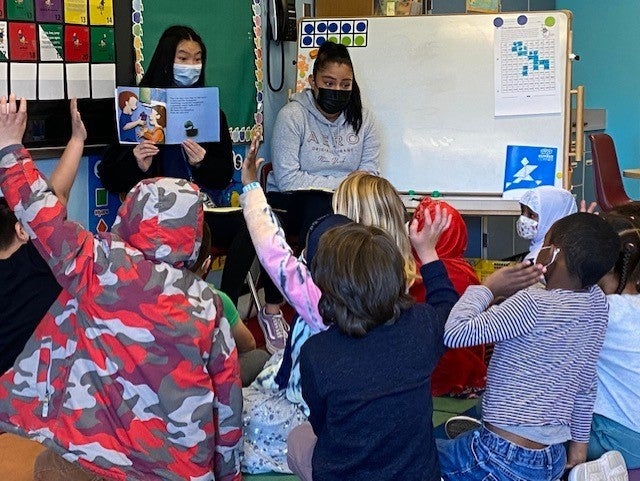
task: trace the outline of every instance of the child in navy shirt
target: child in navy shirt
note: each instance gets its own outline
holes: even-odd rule
[[[425,226],[419,233],[417,220],[411,224],[410,237],[422,265],[421,272],[428,294],[428,304],[414,304],[406,293],[406,278],[403,271],[403,259],[396,243],[382,230],[357,224],[337,227],[323,234],[311,267],[312,276],[322,295],[318,306],[324,322],[331,325],[328,330],[312,337],[302,346],[301,357],[302,394],[310,409],[309,422],[294,429],[288,439],[288,460],[290,468],[305,481],[414,480],[440,481],[440,474],[432,428],[431,373],[444,349],[442,337],[445,319],[456,300],[457,295],[435,250],[438,237],[450,225],[451,217],[437,207],[433,219],[427,212]]]

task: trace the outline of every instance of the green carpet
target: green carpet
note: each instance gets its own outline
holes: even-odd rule
[[[435,427],[443,423],[452,416],[462,414],[474,408],[479,401],[479,399],[459,399],[444,397],[433,397],[433,422]]]
[[[267,473],[265,474],[255,474],[251,475],[247,474],[243,474],[243,480],[256,481],[299,481],[298,477],[294,475],[281,474],[273,473]]]

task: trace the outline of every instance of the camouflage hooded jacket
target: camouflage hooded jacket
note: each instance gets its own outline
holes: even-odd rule
[[[63,289],[12,368],[0,380],[0,428],[39,441],[68,460],[111,480],[240,480],[239,461],[242,398],[236,351],[227,320],[223,318],[220,300],[205,283],[183,268],[197,258],[203,215],[197,188],[187,181],[175,179],[147,179],[132,189],[119,211],[112,233],[94,237],[77,223],[65,221],[65,209],[54,196],[25,149],[16,144],[0,151],[0,188]]]

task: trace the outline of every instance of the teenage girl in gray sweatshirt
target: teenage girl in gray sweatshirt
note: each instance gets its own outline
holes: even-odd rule
[[[355,79],[352,62],[347,49],[344,45],[326,41],[319,49],[309,81],[311,88],[294,95],[289,103],[280,110],[274,126],[271,155],[273,170],[269,175],[267,189],[267,198],[272,208],[287,211],[280,219],[286,234],[299,235],[300,244],[304,245],[306,234],[313,221],[322,216],[331,213],[331,193],[350,172],[361,170],[378,174],[380,139],[371,113],[362,107],[359,87]],[[283,301],[278,295],[273,296],[267,295],[271,289],[265,289],[266,310],[261,313],[264,319],[268,313],[278,313],[279,309],[277,304]]]

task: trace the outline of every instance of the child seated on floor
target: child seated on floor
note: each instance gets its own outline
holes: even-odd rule
[[[597,363],[598,385],[587,455],[590,463],[579,465],[571,472],[570,479],[585,480],[599,474],[602,479],[618,479],[612,471],[612,465],[617,456],[612,451],[618,451],[629,469],[640,469],[640,362],[640,210],[635,206],[635,214],[621,215],[614,212],[601,216],[613,227],[620,237],[621,245],[618,259],[613,270],[605,275],[599,283],[605,293],[609,303],[609,319],[603,346]],[[611,453],[602,458],[605,453]]]
[[[182,480],[186,479],[239,481],[241,390],[235,345],[221,310],[221,301],[204,282],[188,270],[197,257],[202,236],[203,210],[199,187],[183,179],[159,178],[142,180],[130,191],[120,208],[111,233],[92,234],[79,224],[67,220],[65,210],[21,143],[27,123],[27,101],[0,98],[0,186],[11,209],[23,224],[63,290],[36,329],[11,369],[0,378],[0,428],[45,444],[48,449],[38,456],[34,470],[34,481],[107,479]]]
[[[20,224],[4,198],[0,196],[0,375],[12,367],[16,358],[53,302],[59,294],[61,289],[45,260],[39,254],[31,241],[24,227]],[[66,205],[75,179],[82,154],[86,137],[86,130],[77,107],[76,98],[70,100],[72,134],[68,143],[50,177],[51,187],[62,204]]]
[[[485,363],[485,349],[483,345],[454,349],[447,349],[439,361],[433,372],[431,382],[432,396],[439,396],[448,395],[463,398],[477,397],[484,389],[486,382],[487,367]],[[463,218],[455,208],[446,202],[425,197],[416,208],[413,218],[419,220],[419,225],[424,222],[424,215],[428,212],[433,217],[437,206],[446,209],[452,218],[450,227],[441,235],[436,246],[436,250],[458,295],[462,295],[469,285],[478,285],[480,281],[472,267],[463,255],[467,247],[467,229]],[[421,301],[425,298],[425,286],[420,278],[410,287],[410,293],[414,300]]]
[[[299,259],[294,256],[257,180],[257,158],[258,142],[255,138],[243,167],[244,193],[241,197],[244,215],[259,259],[297,315],[293,322],[284,352],[274,354],[254,384],[243,390],[244,404],[244,447],[243,470],[251,473],[271,471],[290,472],[286,458],[286,439],[290,430],[307,419],[308,409],[301,395],[299,363],[299,350],[307,339],[327,328],[318,312],[319,291],[309,273],[307,265],[313,255],[320,234],[334,223],[346,223],[350,215],[355,216],[352,220],[375,225],[389,232],[401,249],[407,287],[416,278],[415,265],[405,226],[405,208],[397,192],[386,179],[366,173],[352,173],[340,184],[333,198],[333,207],[339,216],[332,216],[315,225],[313,235],[308,236],[306,253]]]
[[[606,221],[592,214],[576,213],[558,220],[550,229],[537,256],[538,265],[531,267],[526,263],[500,269],[486,279],[482,286],[470,286],[451,312],[445,328],[445,344],[453,348],[495,342],[496,346],[488,370],[487,388],[483,398],[483,427],[448,441],[438,439],[438,451],[444,480],[525,479],[540,481],[558,480],[566,468],[585,461],[596,390],[596,364],[607,326],[607,303],[605,295],[596,284],[614,265],[619,251],[619,237]],[[515,292],[517,281],[523,279],[535,282],[535,268],[543,265],[545,289],[531,288]],[[489,307],[498,297],[508,297],[503,303]],[[564,445],[568,440],[568,453]]]
[[[265,350],[256,348],[256,341],[251,332],[240,318],[239,312],[231,299],[224,293],[216,289],[210,282],[209,285],[222,301],[224,316],[227,320],[231,329],[231,333],[235,341],[238,352],[241,379],[243,387],[250,385],[261,371],[270,356]],[[211,232],[207,223],[203,223],[203,236],[199,254],[195,264],[190,270],[205,281],[211,267]]]
[[[550,227],[558,220],[577,211],[576,203],[572,193],[564,189],[552,186],[542,186],[526,191],[520,200],[521,214],[516,224],[516,229],[520,237],[531,241],[529,251],[525,256],[523,260],[535,260]]]
[[[416,220],[411,225],[411,240],[421,262],[421,275],[429,293],[427,304],[415,303],[406,292],[406,277],[403,271],[403,258],[394,240],[381,229],[355,224],[334,228],[322,236],[311,269],[312,276],[322,293],[319,308],[328,330],[310,338],[301,349],[301,366],[302,393],[310,409],[309,423],[295,428],[288,438],[288,461],[292,471],[304,481],[320,480],[440,480],[432,423],[431,373],[444,349],[442,338],[446,317],[458,297],[435,250],[436,241],[452,219],[437,206],[433,222],[427,213],[425,227],[419,233]]]

